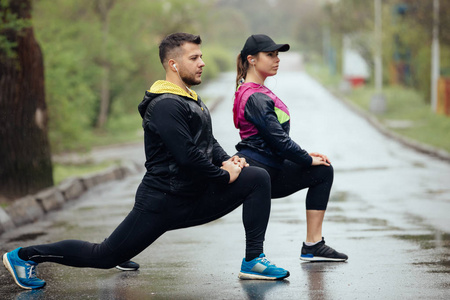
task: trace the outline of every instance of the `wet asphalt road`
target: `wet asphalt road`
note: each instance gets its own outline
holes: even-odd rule
[[[5,269],[0,266],[0,299],[400,299],[450,299],[450,164],[416,152],[382,135],[363,119],[353,113],[307,75],[295,70],[296,64],[286,64],[282,62],[280,74],[265,83],[288,105],[291,112],[291,137],[307,150],[324,153],[330,157],[335,169],[335,179],[323,229],[325,239],[329,245],[349,256],[347,263],[304,263],[299,260],[301,245],[306,233],[304,200],[305,191],[273,201],[271,216],[265,244],[265,254],[276,264],[289,270],[292,275],[286,280],[277,282],[241,281],[236,278],[244,252],[244,233],[241,220],[241,208],[221,219],[202,226],[167,233],[134,259],[142,265],[138,272],[122,272],[115,269],[105,270],[71,268],[54,264],[41,264],[38,269],[40,277],[47,281],[46,288],[35,291],[25,291],[16,286]],[[72,238],[101,242],[118,224],[132,207],[134,194],[143,174],[138,174],[91,189],[82,198],[67,205],[64,210],[50,214],[45,220],[0,236],[0,253],[17,247]],[[204,99],[222,96],[222,101],[214,108],[213,121],[215,136],[229,154],[234,154],[234,145],[239,139],[237,131],[232,125],[231,109],[234,86],[232,73],[226,75],[198,90]],[[118,154],[143,163],[143,151],[139,144],[137,148],[121,149]],[[295,57],[285,56],[286,60],[295,62]]]

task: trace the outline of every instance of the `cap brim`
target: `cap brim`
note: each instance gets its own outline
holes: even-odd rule
[[[263,52],[269,52],[278,50],[280,52],[285,52],[289,50],[290,49],[290,45],[288,44],[274,44],[276,45],[272,45],[260,51]]]

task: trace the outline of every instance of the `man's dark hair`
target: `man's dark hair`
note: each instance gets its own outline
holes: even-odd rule
[[[162,40],[159,46],[159,54],[160,60],[164,67],[168,59],[173,58],[168,56],[176,56],[180,53],[175,53],[183,44],[188,43],[192,43],[200,45],[202,41],[199,35],[195,35],[187,33],[175,33],[168,36]]]

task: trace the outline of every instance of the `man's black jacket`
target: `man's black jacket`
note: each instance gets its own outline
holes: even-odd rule
[[[144,136],[146,160],[145,164],[147,171],[143,179],[144,184],[167,193],[190,196],[200,194],[209,182],[228,184],[230,178],[228,172],[220,168],[222,162],[230,158],[215,139],[213,135],[210,113],[199,97],[196,101],[188,97],[168,93],[158,94],[147,91],[138,109],[143,119],[142,125],[144,130]]]

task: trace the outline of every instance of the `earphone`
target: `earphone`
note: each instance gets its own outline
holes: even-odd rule
[[[177,68],[176,64],[174,62],[173,66],[176,71],[178,75],[178,76],[183,83],[184,85],[191,95],[192,95],[192,91],[191,90],[185,83],[181,77]]]

